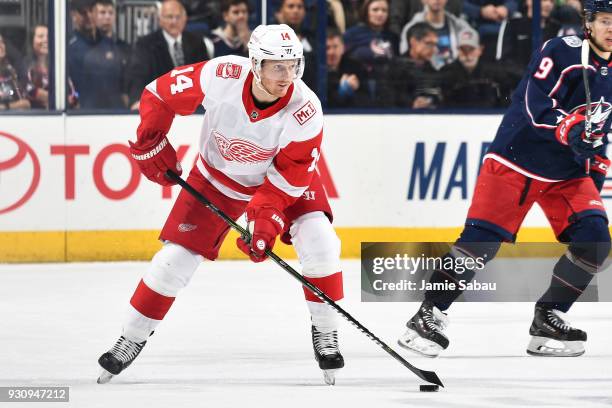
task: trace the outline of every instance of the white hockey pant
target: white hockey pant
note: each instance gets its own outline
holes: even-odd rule
[[[179,291],[189,283],[196,269],[203,260],[202,256],[179,245],[171,242],[166,242],[160,250],[155,254],[136,291],[130,303],[123,327],[123,335],[127,338],[137,341],[146,340],[159,323],[172,304]],[[147,297],[145,301],[137,302],[136,298]],[[141,287],[143,282],[146,288]],[[138,310],[133,306],[137,304]],[[142,291],[146,292],[143,296]]]
[[[342,281],[340,263],[340,242],[329,220],[323,212],[313,212],[303,215],[295,220],[290,229],[291,240],[301,263],[303,276],[307,278],[314,278],[312,281],[334,300],[340,300],[342,296]],[[331,307],[321,302],[307,291],[306,302],[312,318],[312,323],[319,331],[326,332],[339,328],[339,314]]]

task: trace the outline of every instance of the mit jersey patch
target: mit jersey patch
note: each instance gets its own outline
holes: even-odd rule
[[[241,139],[229,139],[225,137],[217,131],[213,130],[213,135],[220,153],[228,161],[233,161],[246,164],[254,164],[267,161],[276,155],[277,148],[265,148],[247,140]]]
[[[311,101],[309,101],[292,114],[300,125],[304,125],[308,120],[314,116],[317,111],[314,105]]]
[[[217,66],[216,72],[216,76],[226,79],[239,79],[242,70],[242,66],[230,63],[222,63]]]
[[[572,47],[577,48],[582,46],[582,41],[579,37],[575,36],[566,36],[568,37],[563,37],[562,39],[568,46]]]

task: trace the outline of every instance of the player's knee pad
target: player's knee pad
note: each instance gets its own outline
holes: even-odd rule
[[[563,237],[569,244],[569,248],[567,256],[574,264],[591,273],[595,273],[599,271],[600,267],[608,256],[611,248],[611,242],[607,219],[601,216],[595,215],[581,218],[568,227],[563,233]]]
[[[336,273],[340,271],[340,241],[335,232],[328,218],[321,212],[312,212],[304,215],[295,220],[292,225],[290,231],[292,243],[297,253],[302,266],[304,276],[315,278],[325,277]]]
[[[302,272],[305,278],[321,290],[334,301],[343,299],[343,283],[340,265],[340,242],[328,218],[321,212],[312,212],[304,215],[295,220],[290,229],[292,240],[302,266]],[[305,297],[309,304],[314,321],[319,319],[314,316],[321,314],[313,311],[310,303],[317,303],[321,302],[310,290],[304,287]],[[318,310],[327,310],[324,308],[314,308]]]
[[[504,239],[497,233],[479,226],[467,225],[464,229],[453,247],[454,250],[459,250],[460,254],[474,258],[482,258],[485,263],[493,259],[496,255]]]
[[[203,260],[202,256],[180,245],[170,242],[166,242],[160,250],[155,254],[147,271],[143,277],[143,281],[149,288],[162,295],[170,297],[175,297],[180,289],[184,288],[188,284],[196,269]]]

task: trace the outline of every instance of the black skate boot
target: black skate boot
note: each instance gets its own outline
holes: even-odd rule
[[[587,339],[587,335],[584,331],[571,327],[571,324],[565,320],[564,313],[557,310],[536,305],[535,309],[534,318],[529,331],[532,338],[527,348],[527,353],[531,355],[538,356],[572,357],[581,355],[585,353],[584,343]]]
[[[449,340],[442,332],[448,325],[449,321],[447,315],[441,311],[429,301],[424,301],[417,312],[407,323],[407,331],[398,340],[398,345],[427,357],[437,357],[441,351],[447,348],[449,344]]]
[[[312,340],[315,357],[320,367],[323,371],[326,384],[331,385],[335,385],[335,372],[344,366],[344,360],[338,348],[338,340],[337,329],[329,332],[319,332],[316,327],[312,325]]]
[[[109,382],[113,376],[117,375],[129,366],[139,354],[142,350],[146,343],[146,341],[139,343],[127,339],[123,336],[121,336],[112,348],[111,350],[101,355],[98,361],[99,365],[102,367],[102,371],[96,383],[103,384]]]

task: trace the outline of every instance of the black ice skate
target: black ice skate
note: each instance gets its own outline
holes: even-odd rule
[[[335,372],[344,366],[344,360],[338,348],[338,340],[337,329],[329,332],[319,332],[316,327],[312,325],[312,338],[314,353],[320,368],[324,373],[324,379],[326,384],[331,385],[335,385]]]
[[[111,380],[113,376],[117,375],[129,366],[139,354],[142,350],[146,343],[146,341],[139,343],[132,341],[121,336],[112,348],[111,350],[101,355],[98,361],[99,365],[103,368],[97,381],[98,384],[102,384],[107,383]]]
[[[442,332],[448,325],[449,321],[447,315],[441,311],[429,301],[424,301],[415,315],[406,324],[407,330],[398,340],[398,345],[427,357],[437,357],[441,351],[447,348],[449,344],[449,340]]]
[[[527,348],[527,353],[531,355],[538,356],[570,357],[579,356],[585,352],[584,343],[587,339],[587,335],[584,331],[571,327],[570,323],[564,319],[564,313],[554,309],[547,308],[540,306],[536,306],[535,311],[534,318],[529,331],[532,338]]]

